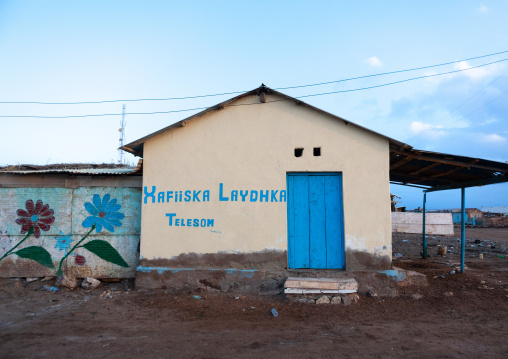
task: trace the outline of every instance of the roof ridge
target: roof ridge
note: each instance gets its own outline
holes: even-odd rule
[[[260,104],[265,103],[270,103],[276,101],[266,101],[265,95],[276,95],[284,98],[284,100],[291,101],[300,106],[305,106],[311,109],[322,113],[344,122],[347,125],[352,125],[358,128],[389,140],[390,144],[400,148],[412,148],[412,147],[404,143],[374,131],[326,111],[308,104],[305,102],[296,98],[275,90],[262,83],[261,86],[212,106],[200,112],[181,120],[121,147],[119,148],[136,156],[142,157],[144,144],[148,140],[165,132],[178,127],[185,127],[189,121],[196,119],[212,111],[225,109],[228,105],[245,97],[255,95],[260,96]]]

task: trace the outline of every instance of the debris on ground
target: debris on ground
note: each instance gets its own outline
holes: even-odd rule
[[[53,286],[45,285],[41,288],[41,290],[46,291],[55,292],[61,290],[58,288]]]
[[[104,298],[109,299],[113,298],[111,291],[107,291],[103,292],[100,296],[100,298]]]
[[[81,286],[82,288],[88,290],[93,290],[100,286],[101,282],[101,281],[91,277],[87,277],[82,281]]]
[[[63,275],[58,277],[55,285],[58,287],[65,287],[71,289],[75,289],[78,285],[77,280],[74,276],[66,274]]]

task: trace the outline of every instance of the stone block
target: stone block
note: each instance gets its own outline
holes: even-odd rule
[[[56,287],[60,287],[61,286],[66,287],[70,289],[73,289],[77,287],[78,286],[77,279],[73,276],[64,274],[63,276],[59,276],[56,282]]]
[[[337,305],[342,304],[342,298],[340,296],[336,296],[331,299],[331,304],[333,304]]]
[[[305,278],[291,277],[286,280],[284,286],[286,294],[340,294],[355,293],[358,289],[358,284],[356,280],[352,278]]]
[[[323,296],[317,300],[316,303],[317,304],[329,304],[330,302],[330,298],[329,300],[328,296]]]
[[[91,290],[95,289],[101,284],[100,280],[90,277],[87,277],[82,281],[81,286],[84,289]]]
[[[289,277],[284,284],[284,288],[309,289],[337,290],[338,286],[337,280],[333,278],[303,278]]]
[[[299,298],[298,297],[297,302],[302,303],[309,303],[314,304],[317,302],[313,299],[309,298]]]
[[[338,289],[342,291],[352,291],[356,292],[358,289],[358,282],[353,278],[348,278],[344,279],[340,279],[338,282]]]

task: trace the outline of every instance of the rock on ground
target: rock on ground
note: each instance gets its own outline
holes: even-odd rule
[[[56,283],[56,287],[62,287],[60,286],[66,287],[70,289],[75,289],[78,285],[77,280],[74,276],[65,274],[63,276],[59,276],[57,279]]]
[[[91,277],[87,277],[82,281],[81,286],[81,287],[88,290],[92,290],[97,288],[101,283],[101,281]]]
[[[330,303],[330,299],[326,296],[323,296],[317,300],[316,303],[317,304],[328,304]]]

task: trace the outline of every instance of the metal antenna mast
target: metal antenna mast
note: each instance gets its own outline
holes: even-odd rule
[[[123,150],[119,149],[124,146],[125,132],[125,128],[126,124],[125,117],[126,106],[124,103],[122,106],[122,116],[119,131],[120,135],[119,139],[118,160],[118,164],[123,164]]]

